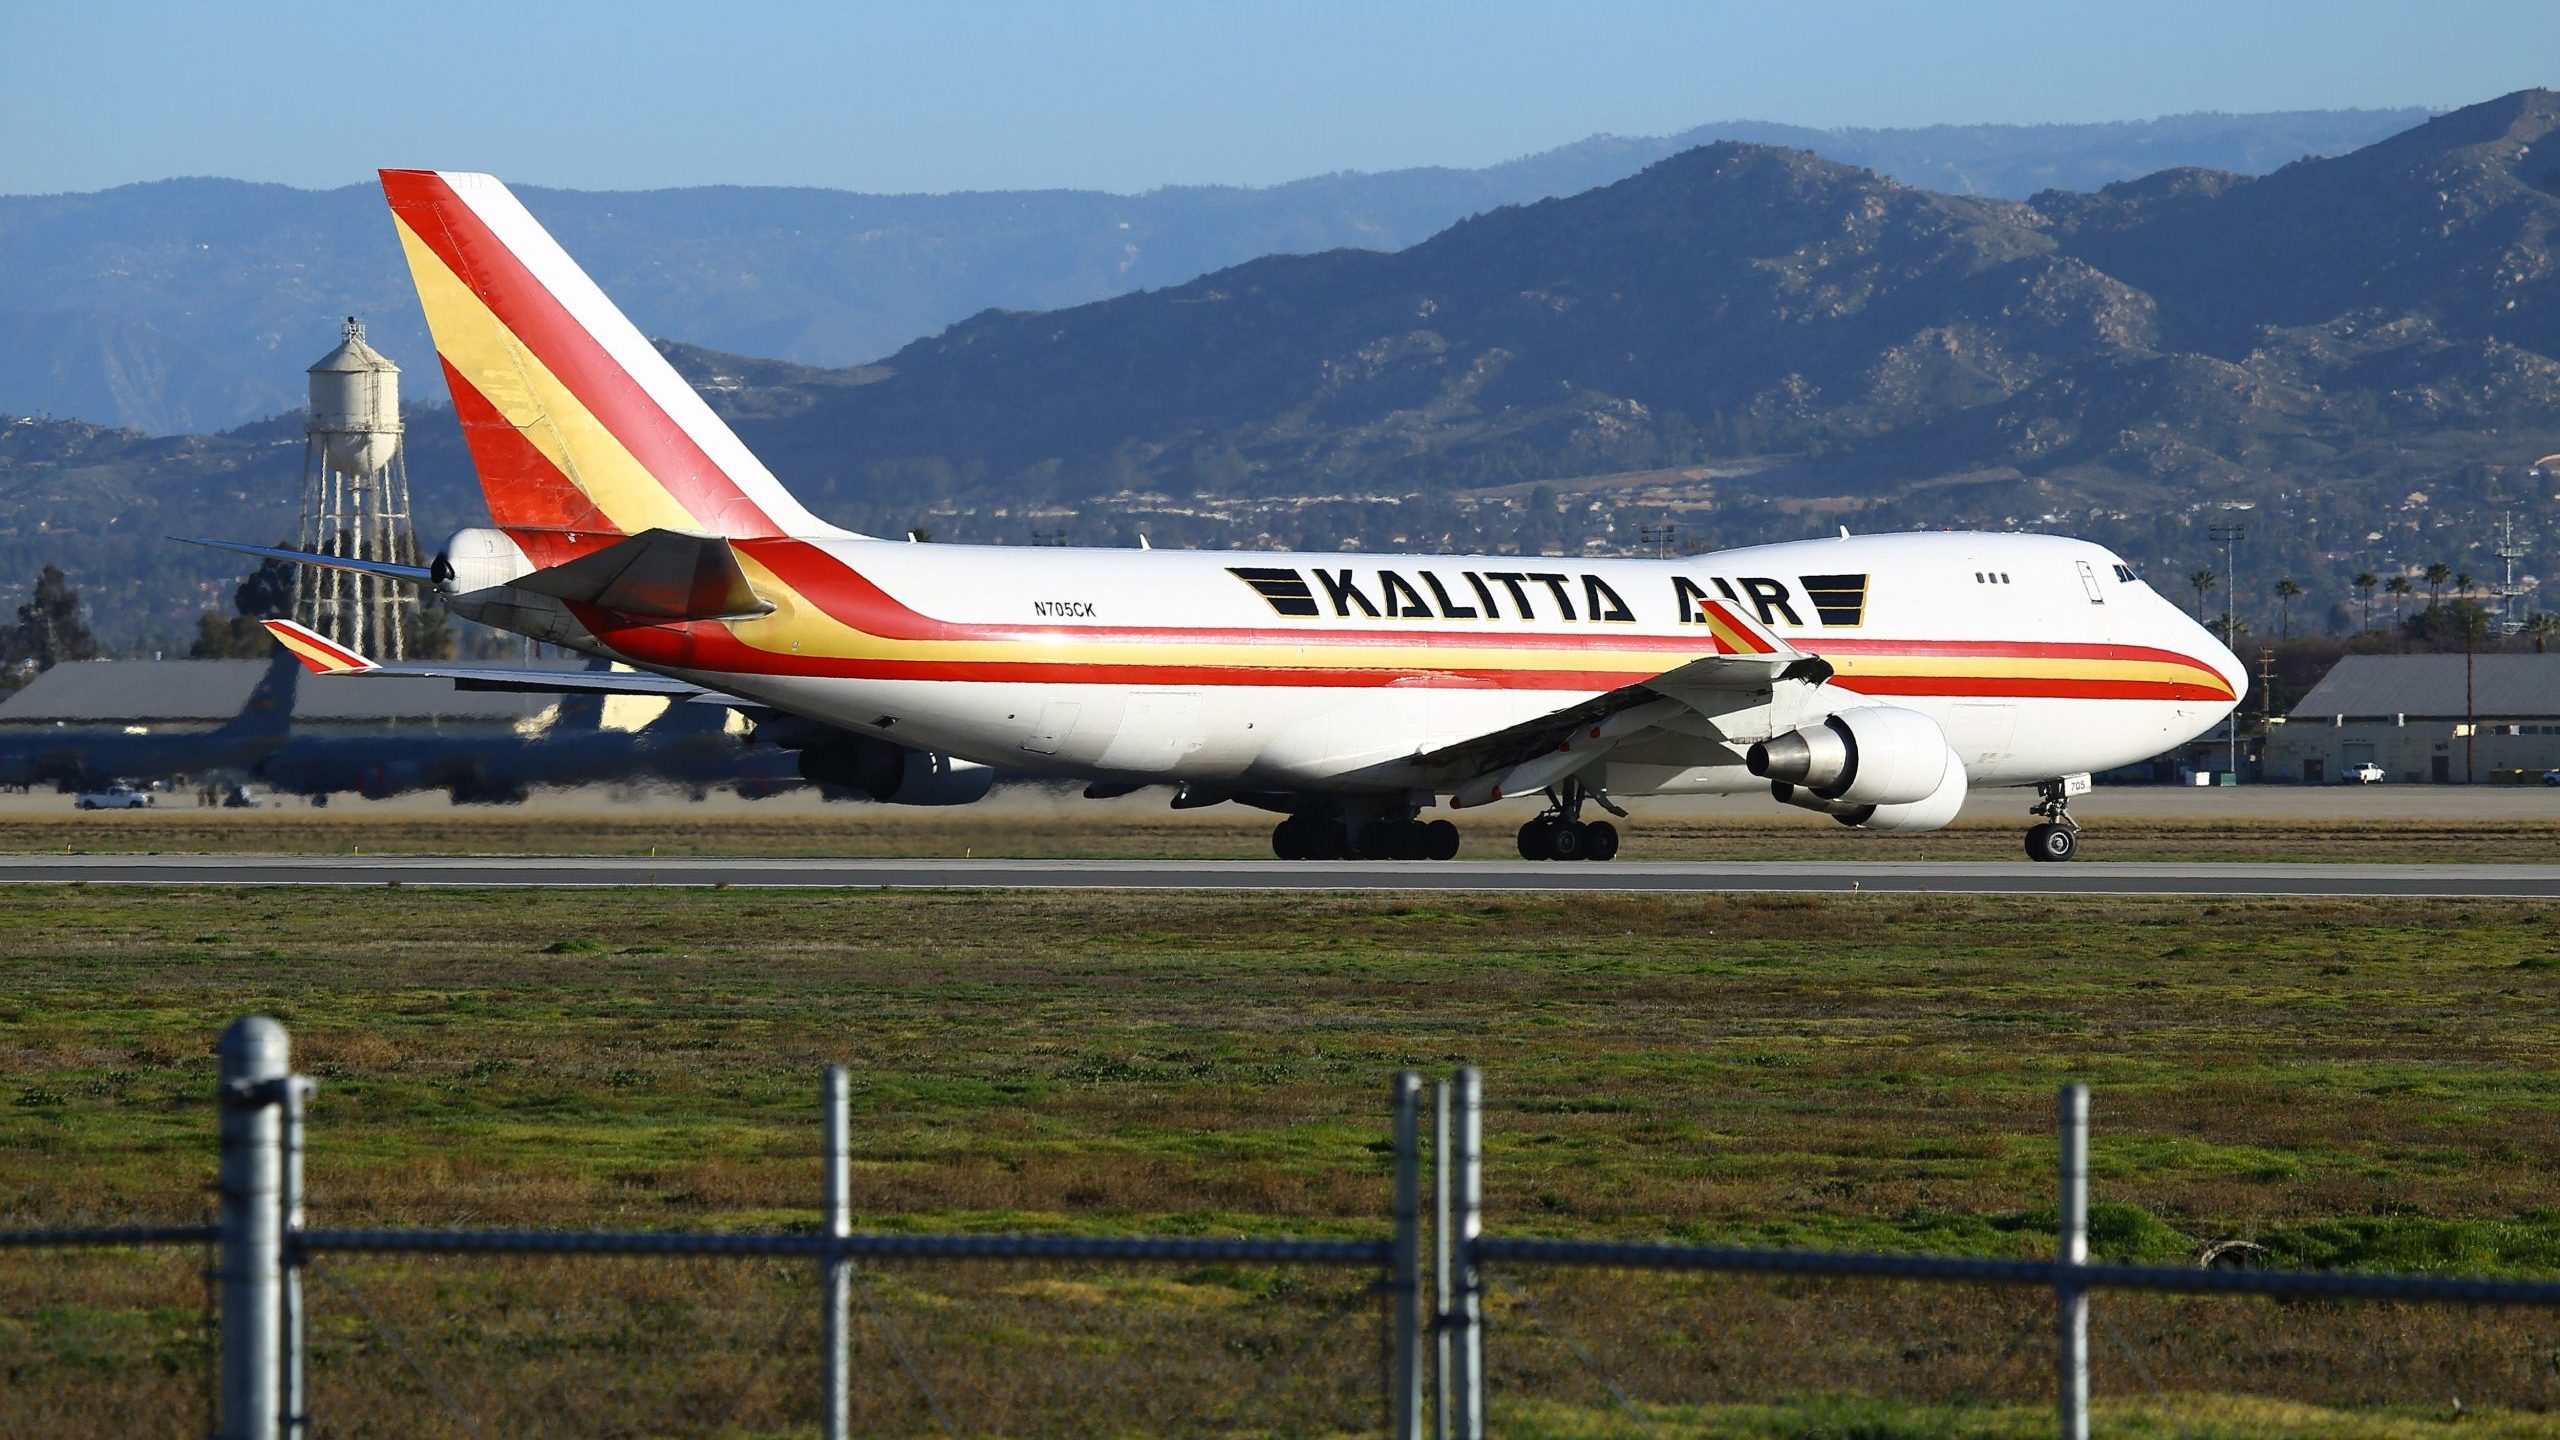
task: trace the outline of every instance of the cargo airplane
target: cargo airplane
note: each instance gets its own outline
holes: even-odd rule
[[[1271,841],[1280,858],[1451,858],[1458,829],[1423,812],[1527,799],[1540,807],[1517,833],[1523,857],[1603,860],[1617,853],[1619,801],[1646,795],[1757,793],[1871,830],[1931,830],[1951,822],[1974,785],[2037,787],[2025,848],[2038,861],[2071,858],[2078,828],[2067,808],[2094,772],[2143,760],[2207,731],[2236,705],[2246,673],[2226,648],[2103,547],[2067,538],[2005,534],[1848,535],[1666,560],[993,548],[887,541],[834,528],[801,507],[497,179],[479,174],[386,170],[381,178],[494,523],[456,532],[429,567],[226,547],[417,581],[461,616],[651,672],[629,683],[746,708],[800,754],[803,773],[894,799],[975,798],[990,768],[1088,780],[1095,796],[1170,785],[1177,808],[1236,802],[1281,814]],[[508,685],[505,674],[448,666],[372,666],[284,630],[318,670],[448,675],[465,685]]]

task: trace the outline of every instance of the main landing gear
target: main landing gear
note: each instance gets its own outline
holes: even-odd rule
[[[1572,861],[1577,860],[1606,861],[1614,858],[1621,847],[1618,829],[1606,820],[1581,821],[1579,812],[1586,799],[1621,814],[1605,800],[1577,781],[1569,781],[1551,809],[1524,824],[1518,833],[1518,853],[1526,860]]]
[[[2025,835],[2025,850],[2031,861],[2064,863],[2076,855],[2077,835],[2082,826],[2067,813],[2071,782],[2057,779],[2043,782],[2038,787],[2039,799],[2029,812],[2044,817],[2044,821],[2031,827]]]
[[[1279,822],[1272,835],[1273,853],[1282,860],[1450,860],[1457,855],[1461,838],[1455,825],[1446,819],[1424,822],[1412,817],[1370,819],[1356,824],[1341,812],[1310,812],[1293,815]]]

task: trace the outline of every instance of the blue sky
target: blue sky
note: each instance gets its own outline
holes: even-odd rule
[[[1602,132],[1660,135],[1715,119],[1764,119],[1827,127],[2122,119],[2181,112],[2463,104],[2560,78],[2560,3],[2526,3],[1999,3],[1461,3],[769,3],[371,3],[231,5],[88,0],[0,8],[0,194],[76,190],[202,173],[317,186],[357,183],[382,164],[487,169],[521,182],[603,190],[730,182],[912,191],[1060,186],[1139,190],[1170,183],[1265,183],[1335,170],[1491,163]]]

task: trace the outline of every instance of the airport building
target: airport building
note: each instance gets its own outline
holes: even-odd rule
[[[2320,784],[2352,780],[2362,765],[2378,766],[2386,783],[2539,783],[2545,772],[2560,767],[2560,655],[2353,655],[2343,659],[2285,716],[2268,727],[2262,775],[2269,781]]]
[[[92,661],[58,664],[0,703],[0,740],[50,728],[117,726],[135,733],[209,732],[241,713],[269,662],[245,660]],[[449,681],[405,678],[319,679],[306,675],[296,689],[292,726],[300,734],[379,734],[387,731],[459,734],[531,731],[545,725],[558,709],[558,695],[457,691]]]

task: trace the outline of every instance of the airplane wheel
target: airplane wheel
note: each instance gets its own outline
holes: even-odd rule
[[[2041,862],[2063,862],[2072,859],[2076,852],[2076,835],[2072,830],[2059,824],[2045,823],[2032,827],[2026,834],[2025,847],[2030,859]]]
[[[1286,861],[1304,860],[1308,858],[1303,827],[1298,817],[1293,816],[1278,822],[1272,834],[1272,848],[1276,858]]]
[[[1615,826],[1607,821],[1592,821],[1582,827],[1582,858],[1591,861],[1608,861],[1616,856],[1620,847],[1620,836]]]
[[[1374,861],[1399,858],[1400,825],[1387,821],[1374,821],[1360,827],[1357,858]]]
[[[1567,822],[1555,822],[1547,826],[1543,839],[1547,858],[1556,861],[1575,861],[1585,857],[1587,837],[1585,826]]]
[[[1532,820],[1524,824],[1518,832],[1517,839],[1518,853],[1522,859],[1535,861],[1548,859],[1545,837],[1549,822],[1542,818]]]
[[[1460,849],[1460,833],[1452,821],[1442,819],[1434,821],[1423,827],[1425,843],[1424,857],[1436,861],[1454,860]]]
[[[1416,861],[1426,858],[1429,846],[1426,826],[1417,821],[1407,821],[1394,826],[1393,837],[1392,858],[1399,861]]]
[[[1321,820],[1314,820],[1307,831],[1303,858],[1320,861],[1336,861],[1346,858],[1348,848],[1343,830],[1339,825]]]

